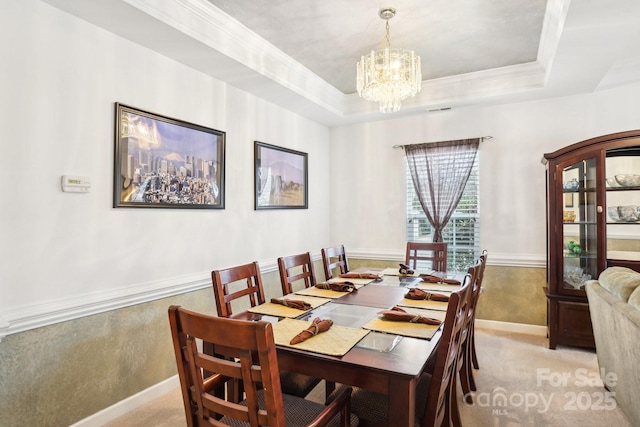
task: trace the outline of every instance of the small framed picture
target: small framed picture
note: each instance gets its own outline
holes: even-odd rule
[[[225,191],[225,132],[133,108],[116,102],[114,186],[113,207],[224,209]]]
[[[308,209],[308,154],[268,144],[255,140],[254,154],[255,192],[255,209]]]

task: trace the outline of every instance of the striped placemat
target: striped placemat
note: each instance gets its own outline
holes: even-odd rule
[[[447,311],[448,302],[444,302],[427,300],[415,300],[404,298],[400,301],[396,305],[403,307],[410,307],[422,309],[428,309],[442,311]]]
[[[311,310],[300,310],[269,302],[253,307],[247,309],[247,311],[259,314],[288,318],[297,317]],[[284,299],[301,300],[310,304],[313,309],[322,305],[330,301],[330,299],[310,296],[305,296],[289,295]]]
[[[379,273],[383,275],[398,276],[417,277],[421,274],[432,274],[436,271],[434,270],[414,270],[414,273],[410,275],[406,275],[400,274],[399,269],[400,268],[386,268]]]
[[[328,289],[322,289],[314,287],[309,287],[295,292],[296,295],[315,296],[313,297],[327,298],[332,299],[339,298],[349,293],[350,292],[341,292]],[[361,286],[356,285],[356,289]]]
[[[440,326],[438,325],[430,325],[419,323],[413,323],[402,321],[394,321],[386,319],[381,315],[364,324],[363,328],[375,331],[410,337],[425,339],[431,339]],[[407,309],[406,311],[413,314],[434,318],[443,321],[446,313],[441,311],[414,309]]]
[[[274,338],[277,345],[323,354],[334,356],[343,356],[364,337],[370,332],[360,328],[354,328],[337,325],[332,325],[330,329],[295,345],[289,344],[292,338],[310,326],[312,322],[293,319],[285,319],[273,325]]]

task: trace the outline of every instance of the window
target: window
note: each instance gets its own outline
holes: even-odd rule
[[[462,197],[451,219],[444,229],[443,238],[448,245],[447,264],[447,271],[466,271],[480,255],[480,245],[479,188],[478,155],[474,164]],[[433,241],[432,227],[426,217],[415,192],[408,165],[406,171],[407,195],[407,241]]]

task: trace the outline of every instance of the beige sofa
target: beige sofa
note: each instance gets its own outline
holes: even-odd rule
[[[609,375],[608,381],[602,378],[610,392],[614,392],[617,404],[629,419],[632,425],[640,427],[640,273],[624,267],[611,267],[604,270],[596,280],[589,281],[585,284],[595,339],[598,363],[602,374]],[[615,374],[616,380],[613,385],[610,372]]]

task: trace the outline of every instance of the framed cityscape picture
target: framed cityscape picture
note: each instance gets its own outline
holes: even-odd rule
[[[114,207],[173,208],[208,209],[224,209],[225,191],[225,132],[152,113],[121,104],[116,102],[115,124]]]
[[[308,154],[268,144],[255,140],[254,154],[255,162],[255,209],[308,209]]]

